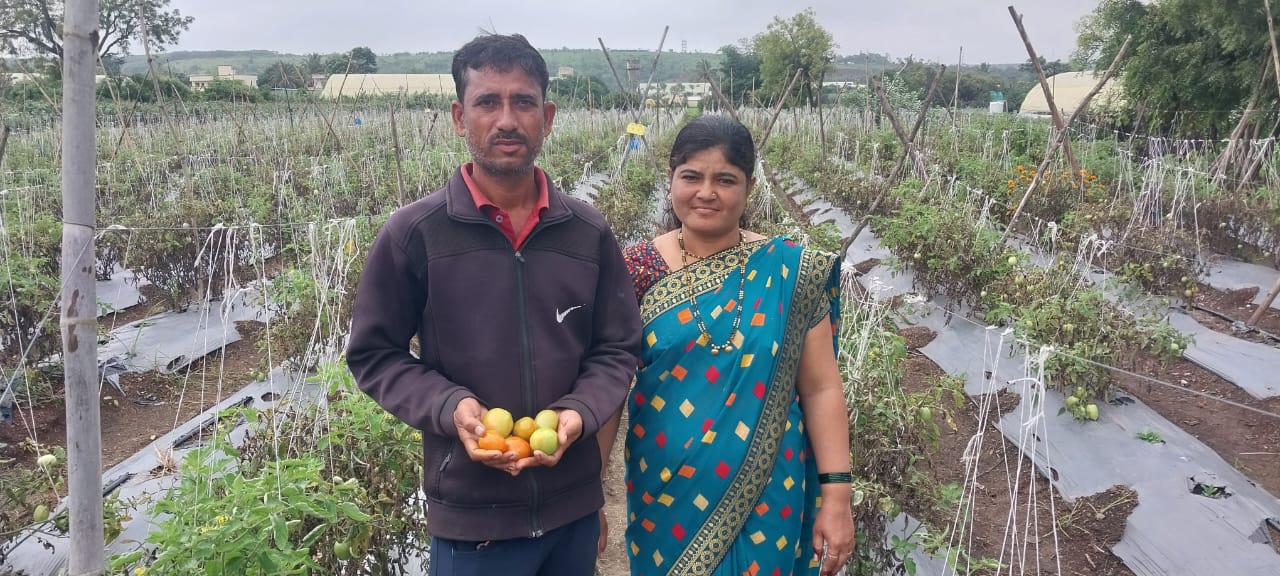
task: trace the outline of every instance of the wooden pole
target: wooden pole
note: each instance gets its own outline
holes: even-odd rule
[[[1004,244],[1014,227],[1015,221],[1027,204],[1033,191],[1038,187],[1041,178],[1047,169],[1059,147],[1066,149],[1064,145],[1067,137],[1067,131],[1060,131],[1055,140],[1046,152],[1046,156],[1036,172],[1027,190],[1017,206],[998,244]],[[1068,120],[1068,125],[1072,122],[1085,110],[1092,99],[1110,79],[1118,69],[1120,62],[1126,54],[1133,37],[1129,34],[1125,40],[1115,58],[1103,77],[1084,98]]]
[[[68,498],[70,545],[69,556],[69,575],[101,575],[105,569],[100,408],[98,388],[95,263],[96,163],[95,132],[95,63],[98,28],[98,0],[67,0],[65,9],[63,75],[63,144],[62,165],[63,227],[61,261],[62,283],[60,302],[67,432]]]
[[[1008,10],[1024,43],[1044,94],[1056,128],[1061,132],[1066,132],[1071,122],[1064,122],[1057,106],[1036,52],[1022,23],[1022,16],[1018,14],[1013,6],[1009,6]],[[1063,143],[1065,155],[1072,169],[1073,178],[1080,178],[1081,170],[1070,144],[1069,139],[1064,139]]]
[[[788,99],[795,85],[801,76],[805,72],[805,68],[799,68],[796,73],[776,103],[773,109],[772,114],[760,140],[756,145],[757,150],[761,150],[768,139],[780,113],[783,106]]]
[[[963,46],[961,46],[959,52],[959,57],[956,72],[956,78],[951,109],[951,116],[954,122],[955,115],[958,105],[958,93],[960,84],[963,61]]]
[[[393,141],[393,149],[397,172],[397,182],[399,198],[399,206],[402,207],[406,205],[404,173],[402,166],[402,155],[398,135],[396,116],[396,104],[392,103],[390,107],[390,121],[391,133]]]
[[[1271,6],[1269,0],[1264,0],[1264,3],[1269,34],[1269,40],[1271,47],[1271,52],[1272,60],[1275,70],[1275,78],[1278,92],[1280,92],[1280,48],[1277,48],[1277,42]]]
[[[1278,278],[1276,283],[1270,290],[1258,307],[1250,317],[1247,324],[1252,327],[1258,323],[1280,293],[1280,278]]]
[[[842,242],[839,257],[843,259],[848,249],[861,232],[869,223],[871,217],[876,211],[894,185],[903,168],[909,153],[914,151],[913,143],[922,127],[931,105],[939,81],[945,72],[946,67],[942,66],[931,82],[930,86],[909,137],[904,143],[904,151],[899,156],[894,168],[885,184],[870,205],[849,237]],[[894,114],[888,105],[887,95],[885,96],[883,86],[878,79],[873,79],[873,85],[888,115]],[[891,116],[891,121],[896,124],[898,120]]]
[[[7,142],[10,136],[11,132],[10,128],[6,125],[0,130],[0,162],[2,162],[7,146]]]
[[[710,69],[708,63],[704,60],[702,63],[704,77],[710,85],[713,92],[719,102],[728,112],[732,119],[736,121],[741,122],[736,113],[735,105],[726,97],[722,91],[711,78]],[[732,90],[732,80],[730,86]]]

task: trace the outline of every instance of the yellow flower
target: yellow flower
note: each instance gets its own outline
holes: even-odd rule
[[[135,576],[144,576],[147,570],[143,567],[136,567],[133,572]]]
[[[216,519],[217,524],[221,525],[225,524],[227,520],[226,516],[222,515],[218,515]]]
[[[1015,187],[1016,183],[1015,180],[1011,179],[1008,182],[1008,186],[1011,188]]]

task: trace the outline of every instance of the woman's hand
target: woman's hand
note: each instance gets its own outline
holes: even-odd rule
[[[823,486],[823,503],[815,518],[812,543],[815,559],[821,562],[820,571],[821,576],[833,576],[849,563],[854,550],[855,532],[850,503],[850,486],[846,484],[830,484]]]

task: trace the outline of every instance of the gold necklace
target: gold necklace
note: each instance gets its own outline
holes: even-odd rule
[[[732,353],[735,349],[733,342],[738,332],[743,311],[745,295],[744,291],[746,263],[747,259],[742,253],[745,243],[745,234],[740,230],[738,243],[734,249],[740,258],[738,293],[734,318],[729,336],[724,344],[712,344],[710,335],[701,316],[696,300],[691,274],[686,271],[685,275],[687,288],[689,293],[690,308],[702,338],[710,345],[710,353],[714,356],[721,352]],[[683,230],[681,226],[677,236],[679,247],[681,251],[682,269],[687,268],[687,256],[698,257],[686,250],[683,235]]]

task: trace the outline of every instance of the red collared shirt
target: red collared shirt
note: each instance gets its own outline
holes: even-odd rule
[[[512,243],[515,249],[519,250],[526,239],[540,220],[541,215],[549,206],[549,196],[546,175],[541,169],[534,167],[535,179],[538,192],[538,199],[533,209],[527,217],[521,230],[517,234],[511,221],[511,217],[507,212],[491,202],[480,190],[472,177],[473,163],[468,162],[463,165],[461,170],[464,181],[478,209],[489,217]]]

